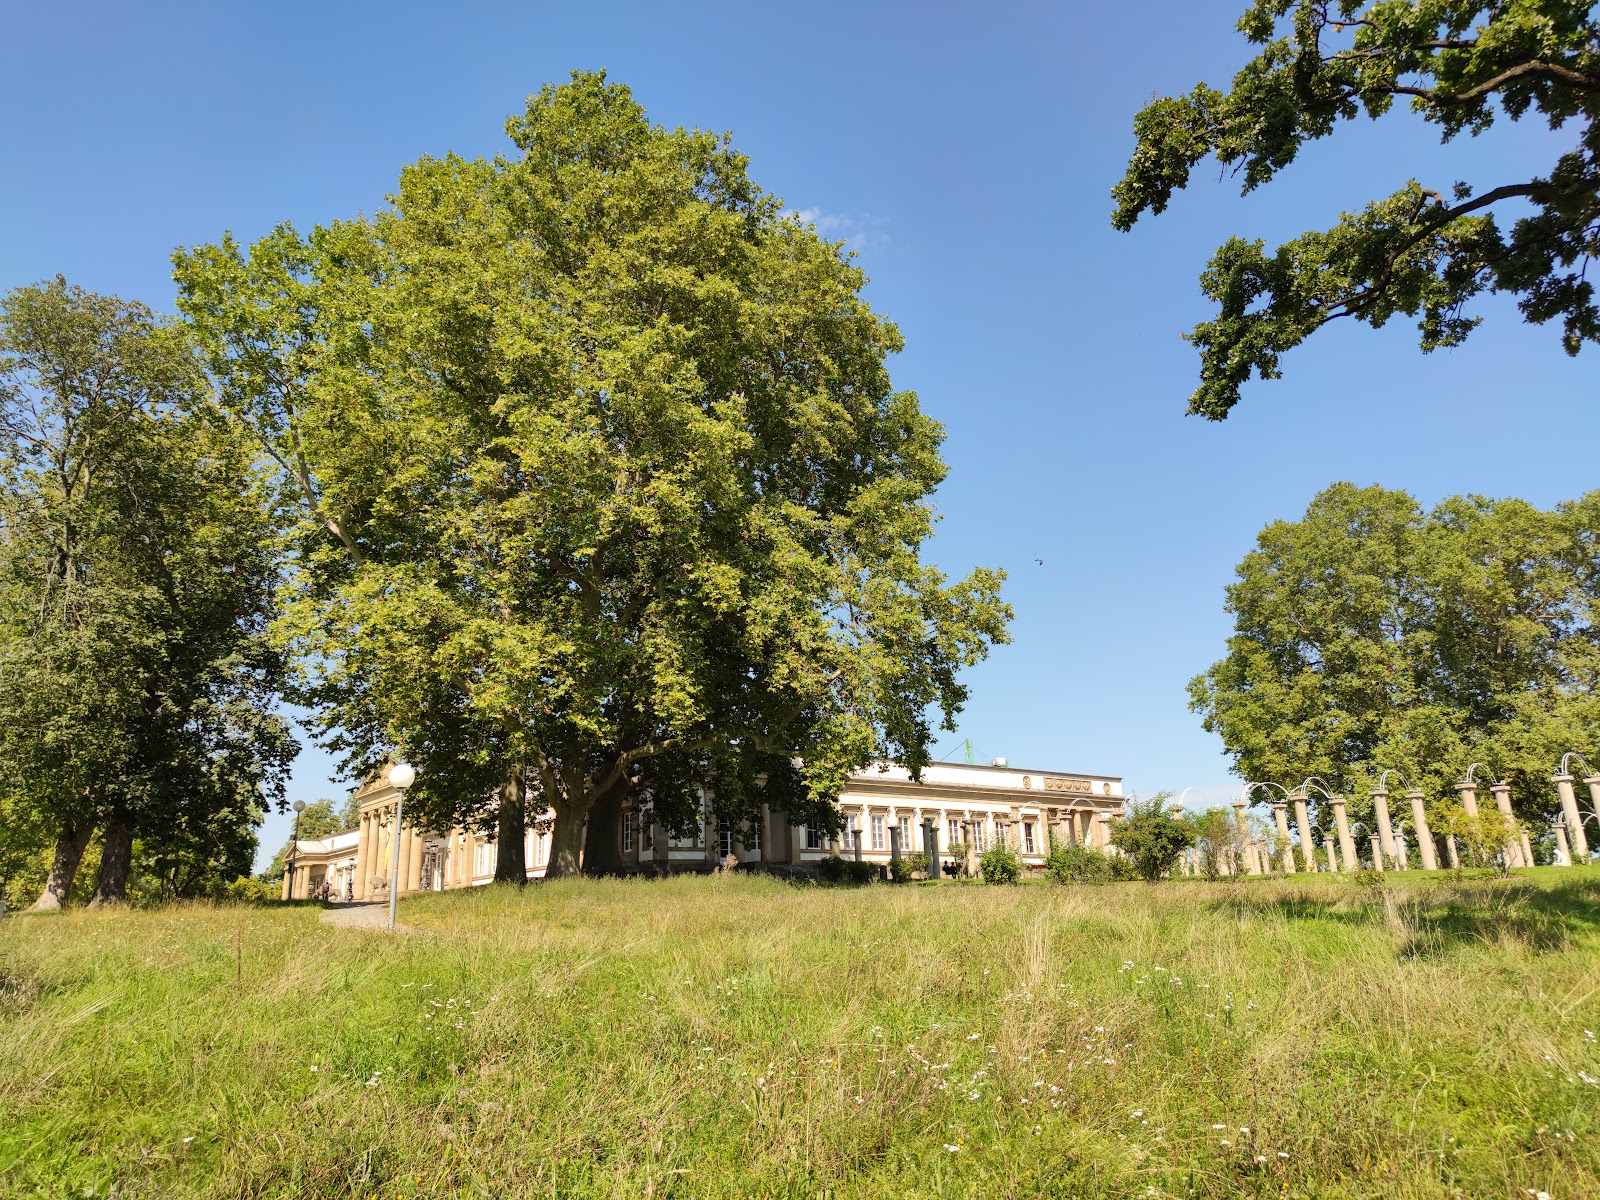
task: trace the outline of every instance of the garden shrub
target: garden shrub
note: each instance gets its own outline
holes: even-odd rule
[[[1008,846],[1002,844],[993,847],[981,854],[979,860],[984,881],[993,884],[1014,884],[1020,881],[1022,873],[1022,863],[1018,855]]]
[[[928,858],[925,853],[916,852],[903,856],[898,860],[891,861],[890,868],[891,879],[895,882],[910,882],[920,873],[925,874],[928,868]]]
[[[1096,849],[1077,845],[1071,846],[1056,845],[1046,859],[1045,868],[1053,882],[1064,884],[1087,882],[1102,882],[1113,878],[1112,859]]]
[[[858,862],[833,855],[819,863],[817,869],[818,878],[825,882],[836,883],[865,884],[876,880],[880,874],[878,864],[869,862]]]

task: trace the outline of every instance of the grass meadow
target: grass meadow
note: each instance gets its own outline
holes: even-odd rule
[[[321,1197],[1530,1197],[1600,1197],[1600,871],[1539,869],[1509,882],[1444,874],[1062,887],[953,884],[820,888],[749,877],[563,882],[403,900],[408,937],[329,926],[314,906],[214,907],[10,917],[0,923],[0,1196]]]

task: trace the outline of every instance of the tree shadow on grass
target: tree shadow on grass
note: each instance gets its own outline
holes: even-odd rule
[[[1214,910],[1277,917],[1289,922],[1327,922],[1350,928],[1387,928],[1401,957],[1425,957],[1467,946],[1520,946],[1539,954],[1567,950],[1575,939],[1600,933],[1600,875],[1591,878],[1585,876],[1541,886],[1518,880],[1468,876],[1420,884],[1383,881],[1336,892],[1302,887],[1276,895],[1237,896],[1214,903]]]

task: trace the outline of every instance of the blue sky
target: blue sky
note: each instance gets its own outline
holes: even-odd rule
[[[401,165],[425,153],[491,154],[506,148],[502,121],[543,83],[596,67],[629,84],[657,122],[731,131],[758,182],[858,249],[875,307],[899,323],[908,343],[893,372],[949,430],[950,478],[937,499],[945,518],[931,555],[954,574],[977,562],[1007,568],[1016,639],[970,675],[972,701],[960,727],[982,754],[1033,767],[1121,774],[1139,791],[1192,786],[1191,803],[1231,786],[1219,745],[1187,710],[1184,683],[1220,655],[1228,629],[1222,590],[1261,525],[1300,514],[1315,491],[1338,479],[1409,489],[1426,504],[1459,492],[1522,496],[1546,506],[1596,486],[1596,352],[1567,360],[1553,330],[1523,327],[1507,301],[1482,302],[1486,323],[1462,350],[1421,356],[1412,326],[1330,328],[1285,360],[1286,380],[1253,386],[1225,424],[1183,416],[1197,361],[1179,335],[1208,313],[1195,279],[1212,250],[1233,233],[1280,241],[1418,178],[1435,189],[1461,178],[1484,188],[1542,173],[1569,139],[1526,122],[1450,148],[1408,114],[1349,126],[1255,196],[1204,168],[1167,213],[1124,236],[1109,228],[1110,193],[1131,147],[1132,116],[1151,96],[1227,81],[1249,53],[1232,26],[1246,0],[1105,5],[812,3],[804,6],[616,4],[26,4],[5,0],[0,48],[1,288],[55,275],[171,310],[170,251],[232,231],[251,239],[285,218],[303,227],[380,206]],[[325,758],[310,748],[297,764],[293,796],[340,795]],[[269,848],[284,837],[285,819],[273,818],[262,835]]]

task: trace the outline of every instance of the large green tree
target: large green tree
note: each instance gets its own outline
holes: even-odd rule
[[[1261,533],[1226,596],[1235,625],[1226,656],[1190,684],[1192,701],[1245,778],[1292,785],[1314,775],[1331,791],[1363,795],[1385,768],[1435,797],[1447,797],[1473,761],[1512,783],[1515,804],[1528,815],[1543,815],[1555,804],[1548,778],[1563,752],[1578,749],[1600,764],[1600,492],[1546,511],[1522,501],[1455,496],[1426,514],[1407,492],[1339,483],[1317,495],[1299,522],[1276,521]]]
[[[261,805],[280,784],[294,747],[274,707],[280,661],[265,639],[274,573],[272,529],[253,475],[252,454],[220,414],[207,412],[197,389],[202,379],[180,331],[163,326],[144,307],[71,287],[60,281],[11,291],[0,302],[0,771],[9,806],[24,807],[56,843],[41,906],[62,905],[93,832],[103,832],[96,900],[113,903],[125,897],[139,839],[140,868],[160,876],[167,891],[194,889],[207,874],[247,871]]]
[[[1323,231],[1310,231],[1268,253],[1262,241],[1233,238],[1219,249],[1200,280],[1218,312],[1187,335],[1201,352],[1201,381],[1188,410],[1216,420],[1227,416],[1249,377],[1279,378],[1281,356],[1323,325],[1347,317],[1379,328],[1398,313],[1418,319],[1423,350],[1459,344],[1479,322],[1463,310],[1482,291],[1514,294],[1526,319],[1537,323],[1560,319],[1567,353],[1600,339],[1600,311],[1586,267],[1600,250],[1600,21],[1590,0],[1255,0],[1238,25],[1261,50],[1237,75],[1226,93],[1202,84],[1184,96],[1154,100],[1135,119],[1136,146],[1123,180],[1114,188],[1114,226],[1127,231],[1144,213],[1161,213],[1198,164],[1213,155],[1252,191],[1294,162],[1305,143],[1328,136],[1360,114],[1380,118],[1400,100],[1449,140],[1535,114],[1551,128],[1570,130],[1572,148],[1558,155],[1546,175],[1475,183],[1417,179]]]
[[[881,755],[921,768],[936,715],[947,724],[966,698],[956,674],[1007,634],[998,573],[981,570],[954,584],[919,558],[934,519],[928,497],[944,476],[940,427],[890,382],[885,359],[900,347],[899,332],[864,303],[860,269],[756,186],[726,136],[653,126],[626,88],[581,73],[542,91],[506,127],[517,152],[490,160],[424,159],[405,168],[389,208],[301,236],[284,226],[245,250],[229,239],[176,255],[180,304],[206,349],[219,395],[279,465],[281,498],[299,515],[294,593],[282,629],[305,663],[304,694],[357,768],[399,748],[420,768],[412,810],[435,827],[466,820],[496,833],[499,878],[522,880],[525,821],[531,806],[554,810],[552,875],[614,865],[619,807],[630,794],[648,798],[655,821],[684,830],[708,814],[752,822],[764,799],[796,821],[833,822],[832,801],[850,771]]]

